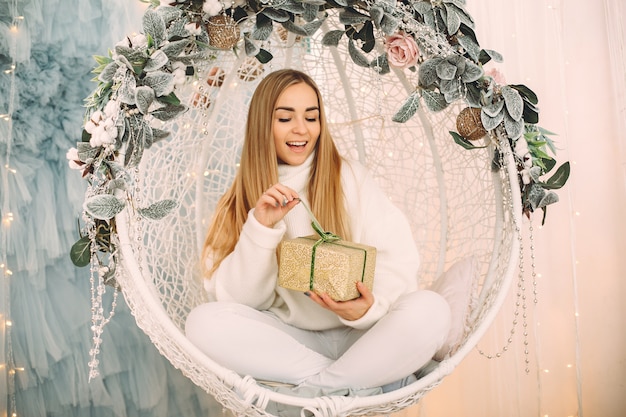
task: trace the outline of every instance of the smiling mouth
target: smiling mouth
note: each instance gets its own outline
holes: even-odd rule
[[[300,148],[306,146],[306,144],[309,142],[303,141],[295,141],[293,142],[287,142],[286,144],[290,147]]]

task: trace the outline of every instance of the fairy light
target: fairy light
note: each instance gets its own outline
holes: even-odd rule
[[[10,38],[10,50],[9,54],[12,58],[11,65],[3,71],[4,75],[10,77],[10,90],[8,98],[8,107],[5,113],[0,114],[0,122],[7,123],[6,129],[7,135],[5,142],[6,148],[3,167],[8,171],[2,176],[3,199],[0,203],[2,216],[0,224],[2,231],[0,239],[0,269],[4,298],[1,303],[4,310],[2,316],[2,328],[5,344],[5,356],[0,368],[7,376],[7,394],[8,402],[7,415],[18,417],[16,404],[15,377],[17,372],[24,371],[23,367],[16,366],[12,344],[12,330],[15,326],[11,316],[10,279],[13,274],[8,265],[8,248],[10,235],[9,230],[15,219],[13,213],[10,209],[11,188],[9,179],[11,175],[18,175],[17,170],[11,166],[11,155],[13,140],[13,125],[12,125],[16,92],[16,77],[17,67],[16,60],[18,36],[25,18],[17,12],[17,0],[11,0],[9,7],[12,17],[12,23],[9,29]]]

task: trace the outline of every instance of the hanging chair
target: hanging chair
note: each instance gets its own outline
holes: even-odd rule
[[[196,27],[198,39],[206,35],[211,48],[202,50],[188,43],[176,53],[187,74],[172,93],[163,91],[160,110],[172,110],[166,116],[150,109],[141,93],[129,96],[122,86],[106,97],[120,98],[125,122],[117,122],[118,141],[108,147],[117,150],[87,170],[93,175],[85,206],[92,242],[98,238],[99,226],[112,232],[104,245],[91,245],[92,272],[121,290],[138,324],[165,357],[195,383],[238,416],[271,416],[277,405],[302,410],[302,415],[333,416],[388,414],[417,403],[462,361],[483,335],[500,308],[516,270],[520,246],[519,227],[523,210],[519,161],[511,147],[511,131],[519,127],[521,116],[512,120],[509,108],[499,121],[497,109],[465,122],[468,107],[479,107],[494,89],[493,80],[482,73],[481,64],[486,52],[468,43],[473,23],[463,8],[464,1],[399,3],[386,1],[334,3],[321,23],[307,11],[320,11],[326,2],[293,1],[254,3],[255,10],[273,8],[264,14],[241,16],[244,6],[224,11],[206,22],[206,16],[193,1],[146,11],[144,30],[153,46],[170,35],[169,45],[192,35]],[[296,68],[309,74],[321,89],[331,130],[342,155],[366,165],[383,189],[408,218],[421,256],[420,287],[428,288],[458,261],[471,258],[477,266],[464,320],[464,332],[445,356],[415,382],[391,392],[370,396],[302,398],[221,366],[190,343],[183,332],[186,315],[205,300],[199,264],[205,233],[217,200],[232,183],[237,167],[249,99],[263,75],[280,68]],[[398,32],[398,26],[416,38],[421,57],[412,69],[391,67],[383,43],[385,36]],[[109,59],[100,58],[100,83],[118,84],[137,63],[127,57],[137,40],[129,38]],[[177,66],[154,53],[147,65],[175,75]],[[102,89],[91,97],[91,108],[106,108]],[[149,130],[136,116],[153,111]],[[114,173],[105,180],[97,181],[98,166]],[[421,70],[437,59],[443,63],[431,73]],[[102,274],[102,251],[109,255],[110,263]],[[455,132],[468,123],[475,123],[467,134]],[[100,315],[95,318],[96,330],[108,321]],[[367,46],[369,38],[358,33],[375,34],[375,42]],[[103,121],[110,112],[109,108],[95,118]],[[473,130],[485,127],[478,137],[470,137]],[[206,26],[194,26],[193,20],[202,18]],[[86,162],[84,145],[80,150],[82,163]],[[457,73],[447,78],[445,72],[453,68]],[[468,73],[475,67],[481,69],[478,75]],[[92,142],[91,149],[107,146]],[[446,79],[459,83],[445,87]],[[114,195],[118,206],[108,204]],[[157,141],[167,131],[171,137]],[[98,211],[106,205],[108,215]],[[524,97],[525,110],[530,102]]]

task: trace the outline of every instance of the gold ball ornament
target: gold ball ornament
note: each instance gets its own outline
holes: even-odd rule
[[[456,124],[458,132],[461,136],[468,140],[473,141],[483,138],[487,133],[482,124],[481,119],[481,109],[479,108],[468,107],[462,110],[457,117]]]
[[[208,19],[207,28],[210,46],[224,50],[230,50],[236,45],[240,38],[240,30],[236,22],[232,17],[225,15],[216,15],[218,16],[213,16]]]
[[[237,74],[240,79],[244,81],[252,81],[259,77],[264,72],[264,68],[263,64],[259,62],[255,57],[249,57],[245,59],[237,70]]]

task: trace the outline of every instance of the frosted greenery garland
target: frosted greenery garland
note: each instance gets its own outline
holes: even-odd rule
[[[421,105],[434,112],[442,111],[457,100],[464,100],[469,107],[457,119],[457,132],[450,131],[451,139],[468,150],[479,148],[475,141],[498,129],[505,131],[518,167],[523,212],[528,215],[541,208],[544,221],[547,206],[559,200],[553,190],[561,188],[569,178],[569,163],[562,164],[546,181],[541,178],[556,167],[555,148],[548,131],[538,126],[539,112],[536,94],[525,85],[504,85],[496,73],[486,74],[482,66],[492,60],[500,62],[502,58],[497,52],[480,48],[474,30],[474,20],[465,9],[465,0],[255,0],[224,3],[217,0],[143,0],[151,4],[143,16],[142,33],[126,37],[106,56],[95,57],[97,64],[94,70],[97,87],[87,99],[86,121],[82,139],[67,155],[71,167],[80,170],[89,184],[84,203],[84,225],[82,236],[71,249],[71,260],[78,266],[92,265],[103,282],[116,287],[115,272],[118,260],[115,216],[129,205],[136,214],[151,219],[162,219],[178,205],[174,200],[163,200],[139,207],[133,197],[131,170],[138,166],[146,149],[170,134],[154,126],[159,121],[171,121],[187,109],[176,96],[176,88],[195,73],[195,64],[215,59],[214,49],[232,49],[233,53],[255,57],[262,65],[272,60],[272,53],[263,47],[274,30],[283,30],[308,38],[319,30],[326,19],[337,19],[344,29],[327,31],[322,38],[323,45],[330,48],[346,41],[350,57],[356,65],[368,68],[382,76],[398,69],[415,81],[414,88],[392,118],[393,122],[404,123],[414,116]],[[499,169],[500,151],[496,142],[492,169]],[[210,29],[221,24],[222,31],[216,35]],[[471,128],[466,132],[460,130],[469,123]],[[374,47],[383,42],[384,51]]]

